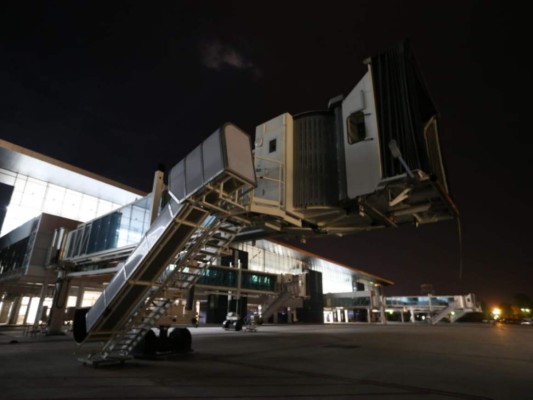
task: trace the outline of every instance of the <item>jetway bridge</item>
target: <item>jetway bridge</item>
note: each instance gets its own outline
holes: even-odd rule
[[[446,320],[453,323],[468,313],[477,312],[482,312],[481,305],[477,303],[474,294],[466,295],[438,295],[389,297],[386,302],[386,307],[392,311],[395,311],[400,313],[409,312],[410,316],[411,322],[415,322],[415,315],[420,314],[424,315],[424,320],[434,325],[444,320]]]
[[[210,136],[169,172],[167,189],[163,186],[161,174],[156,180],[150,201],[150,219],[138,240],[118,246],[117,235],[105,235],[106,227],[120,220],[120,214],[111,215],[105,224],[87,223],[66,236],[66,247],[58,246],[63,262],[75,267],[121,262],[115,275],[93,307],[77,314],[74,323],[74,336],[79,345],[80,358],[91,363],[126,359],[170,306],[174,299],[185,298],[206,269],[214,265],[232,242],[283,233],[300,236],[333,234],[343,235],[405,225],[419,225],[458,218],[458,212],[450,196],[441,152],[436,112],[419,73],[408,45],[404,44],[370,59],[367,72],[347,96],[338,96],[330,100],[326,110],[295,115],[285,113],[257,127],[253,152],[250,137],[234,125],[226,124]],[[183,331],[176,331],[175,340],[190,340]],[[164,191],[169,201],[159,202]]]

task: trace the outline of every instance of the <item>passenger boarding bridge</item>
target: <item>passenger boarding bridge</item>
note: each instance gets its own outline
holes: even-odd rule
[[[327,294],[324,312],[326,322],[371,322],[376,319],[383,323],[389,320],[401,322],[423,322],[435,325],[442,321],[455,322],[468,313],[481,312],[481,307],[476,301],[474,294],[460,295],[445,295],[403,296],[382,297],[375,291],[361,291],[359,292]]]
[[[116,273],[92,308],[78,312],[74,322],[74,336],[79,345],[79,356],[84,362],[95,363],[127,359],[133,350],[143,342],[166,311],[176,300],[190,298],[193,287],[205,278],[204,271],[216,265],[232,242],[271,235],[288,234],[303,237],[311,235],[343,235],[405,225],[420,225],[458,218],[458,212],[449,195],[444,165],[441,154],[436,112],[417,70],[409,46],[405,44],[368,60],[368,71],[347,96],[338,96],[330,100],[325,110],[293,115],[286,113],[256,127],[253,152],[249,136],[233,124],[225,124],[170,170],[167,187],[163,183],[163,174],[156,174],[152,196],[132,204],[130,214],[144,209],[142,218],[135,219],[136,228],[132,229],[132,219],[119,212],[111,213],[103,219],[85,224],[67,235],[57,234],[57,263],[78,274],[89,273],[86,268],[114,268]],[[190,343],[190,333],[182,329],[171,334],[177,348],[184,348],[178,342]],[[124,223],[130,224],[129,231],[137,231],[136,236],[129,238],[124,230],[116,229]]]
[[[467,295],[446,295],[408,296],[388,297],[386,300],[386,307],[392,313],[397,312],[401,314],[402,320],[405,312],[409,312],[409,322],[416,322],[418,314],[420,319],[434,325],[445,319],[453,323],[468,313],[482,311],[480,306],[476,301],[474,294]]]

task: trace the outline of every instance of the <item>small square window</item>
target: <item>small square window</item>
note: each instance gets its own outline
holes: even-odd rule
[[[272,139],[274,140],[270,140],[269,145],[269,153],[272,153],[276,151],[277,147],[276,139]]]
[[[365,116],[363,111],[358,111],[351,114],[347,119],[347,129],[348,143],[353,144],[362,141],[366,138]]]

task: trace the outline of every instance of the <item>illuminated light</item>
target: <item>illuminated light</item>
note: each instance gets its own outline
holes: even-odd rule
[[[501,310],[497,307],[496,307],[492,309],[492,314],[494,318],[494,319],[498,319],[501,315]]]

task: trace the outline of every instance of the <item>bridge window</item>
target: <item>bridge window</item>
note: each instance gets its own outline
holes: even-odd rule
[[[363,111],[357,111],[348,116],[347,121],[347,138],[349,144],[354,144],[364,140],[366,136],[365,116]]]
[[[269,143],[269,153],[272,153],[276,151],[277,147],[276,139],[271,139]]]

